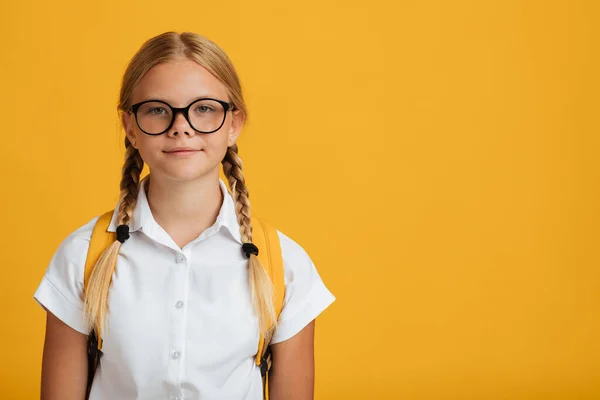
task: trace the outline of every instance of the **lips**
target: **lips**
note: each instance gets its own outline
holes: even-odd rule
[[[192,153],[200,151],[200,150],[192,148],[186,147],[182,147],[163,151],[166,153],[173,154],[185,154]]]

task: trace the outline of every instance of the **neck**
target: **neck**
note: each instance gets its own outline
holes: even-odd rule
[[[223,201],[223,196],[219,184],[218,168],[216,173],[192,180],[184,181],[177,181],[158,176],[150,175],[146,184],[148,203],[155,221],[173,237],[196,236],[215,223]]]

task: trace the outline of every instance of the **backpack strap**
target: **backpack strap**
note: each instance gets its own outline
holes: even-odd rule
[[[84,291],[86,290],[91,275],[96,262],[104,250],[116,240],[116,232],[108,232],[108,228],[112,219],[113,211],[112,209],[99,217],[96,223],[90,240],[90,244],[86,258],[86,261],[84,275]],[[97,347],[100,351],[102,347],[102,339],[97,336]]]
[[[253,243],[258,247],[259,251],[258,257],[268,274],[272,282],[274,289],[274,295],[273,297],[276,317],[279,318],[283,305],[285,293],[284,272],[282,253],[278,234],[275,228],[259,218],[252,217],[253,237]],[[258,350],[255,360],[256,365],[261,367],[261,373],[264,378],[263,384],[264,388],[264,398],[269,400],[268,385],[268,372],[271,366],[271,355],[269,349],[269,345],[274,332],[272,328],[265,338],[261,333],[258,346]]]

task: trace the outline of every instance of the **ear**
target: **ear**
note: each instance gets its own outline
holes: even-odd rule
[[[232,122],[228,134],[228,147],[229,147],[235,144],[241,132],[245,119],[243,115],[240,110],[234,110],[232,113]]]
[[[135,129],[134,130],[135,119],[134,115],[126,111],[121,113],[121,120],[123,128],[129,140],[134,148],[136,148],[137,141]]]

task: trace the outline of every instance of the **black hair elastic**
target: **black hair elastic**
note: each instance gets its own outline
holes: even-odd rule
[[[130,237],[129,232],[129,226],[127,225],[119,225],[116,230],[117,236],[117,240],[122,243],[123,243]]]
[[[245,253],[247,258],[249,258],[251,254],[258,256],[258,248],[252,243],[243,243],[242,248],[243,252]]]

